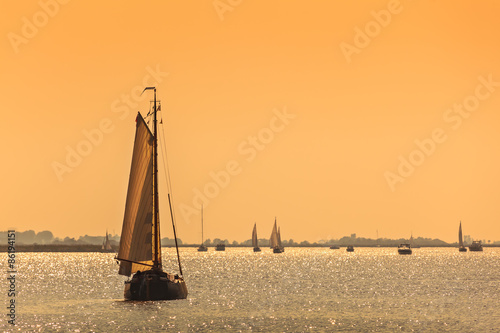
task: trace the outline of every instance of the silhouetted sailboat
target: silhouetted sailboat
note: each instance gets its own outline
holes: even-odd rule
[[[168,196],[178,260],[180,275],[163,272],[161,257],[158,184],[157,121],[156,87],[148,87],[143,90],[154,90],[153,129],[153,134],[139,112],[136,119],[136,130],[126,203],[119,252],[116,258],[120,263],[118,274],[128,276],[134,274],[131,280],[125,282],[124,296],[126,300],[156,300],[185,299],[188,293],[186,285],[182,275],[182,270],[177,243],[175,226],[170,198],[170,193]]]
[[[461,225],[461,221],[460,220],[459,231],[458,237],[459,239],[459,251],[462,252],[467,252],[467,248],[464,246],[463,242],[462,229]]]
[[[259,246],[258,245],[257,231],[256,224],[255,222],[254,227],[252,233],[252,241],[253,251],[256,252],[261,252],[261,250]]]
[[[203,204],[201,207],[201,223],[202,233],[201,244],[199,248],[198,247],[198,252],[205,252],[207,251],[207,247],[204,245],[203,228]]]
[[[106,229],[106,235],[104,241],[103,239],[102,249],[101,253],[102,252],[114,253],[115,251],[113,249],[109,240],[108,233]]]
[[[275,217],[275,221],[270,239],[270,246],[273,250],[273,253],[282,253],[284,249],[282,248],[279,233],[278,231],[276,218]]]

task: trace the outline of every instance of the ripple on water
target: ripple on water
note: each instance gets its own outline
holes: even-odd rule
[[[209,251],[201,254],[194,249],[181,248],[182,261],[189,292],[188,300],[160,302],[126,302],[122,300],[124,277],[118,276],[114,254],[98,253],[19,253],[17,309],[19,331],[91,331],[102,332],[119,331],[128,332],[170,330],[186,332],[250,331],[272,332],[277,331],[369,331],[380,332],[396,330],[436,331],[440,330],[491,331],[500,326],[499,306],[500,300],[500,249],[488,248],[482,253],[462,253],[450,248],[428,249],[415,249],[412,256],[398,256],[395,248],[357,248],[354,253],[323,248],[287,248],[284,254],[274,255],[268,248],[257,254],[249,248],[229,248],[224,252]],[[164,249],[163,262],[167,271],[178,271],[173,249]],[[2,330],[8,327],[4,316],[0,322]]]

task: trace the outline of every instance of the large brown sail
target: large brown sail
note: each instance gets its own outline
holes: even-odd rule
[[[136,120],[136,132],[126,203],[125,212],[118,256],[120,263],[119,274],[129,276],[133,273],[146,270],[151,268],[153,264],[152,223],[153,213],[153,137],[142,116],[139,113]]]

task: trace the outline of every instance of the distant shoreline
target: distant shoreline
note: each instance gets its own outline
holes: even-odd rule
[[[22,245],[16,245],[15,250],[17,253],[24,252],[99,252],[97,253],[103,252],[101,245],[79,244],[75,245],[59,244],[50,244],[46,245],[36,244],[24,244]],[[315,248],[329,248],[330,245],[312,245],[310,246],[285,246],[288,247],[295,247],[302,248],[306,247]],[[436,246],[421,246],[421,248],[431,248],[435,247],[444,248],[457,248],[453,245],[440,245]],[[199,247],[199,244],[185,244],[178,246],[182,248],[195,248]],[[240,245],[236,246],[232,245],[226,245],[226,248],[253,248],[250,246],[244,246]],[[7,245],[2,244],[0,247],[0,252],[7,252]],[[376,246],[366,245],[357,245],[354,247],[373,248],[377,248]],[[380,246],[380,248],[393,248],[398,246],[396,245],[392,245],[388,246]],[[499,245],[483,245],[483,247],[500,247]],[[174,248],[175,246],[170,245],[161,247],[165,248]],[[216,246],[207,246],[210,248]],[[117,248],[113,247],[116,252]],[[339,247],[343,248],[346,246],[341,246]]]

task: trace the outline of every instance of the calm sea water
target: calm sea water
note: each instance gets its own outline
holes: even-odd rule
[[[396,331],[443,332],[500,332],[500,248],[488,248],[482,253],[460,253],[454,248],[429,248],[415,249],[412,256],[399,256],[394,248],[356,248],[355,253],[347,253],[345,249],[335,250],[315,248],[287,248],[284,254],[272,254],[270,249],[264,248],[262,253],[253,253],[251,248],[229,248],[222,252],[199,253],[194,249],[181,249],[181,256],[189,293],[188,300],[148,302],[123,302],[123,283],[126,278],[117,275],[118,266],[113,259],[114,254],[94,253],[18,253],[17,298],[17,323],[14,328],[7,324],[7,316],[2,313],[0,319],[0,331],[45,332],[218,332],[222,331],[239,332],[389,332]],[[164,267],[171,271],[177,271],[174,250],[163,248]],[[6,279],[2,279],[2,295],[6,295],[7,287]],[[5,258],[0,269],[7,271]]]

